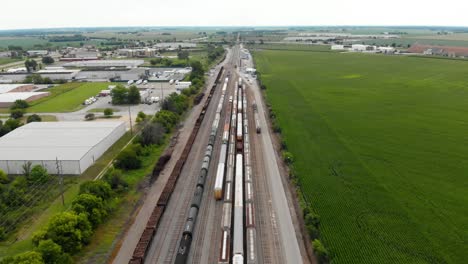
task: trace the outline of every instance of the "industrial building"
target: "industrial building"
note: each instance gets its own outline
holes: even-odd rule
[[[197,44],[195,43],[176,42],[175,42],[167,42],[163,43],[158,43],[153,47],[160,49],[172,50],[176,50],[180,48],[193,48],[197,47]]]
[[[98,160],[104,152],[116,142],[126,132],[125,123],[112,121],[106,122],[32,122],[16,129],[0,138],[0,169],[9,174],[22,174],[23,170],[22,166],[30,161],[34,165],[38,164],[43,166],[51,174],[79,175]]]
[[[14,104],[15,100],[24,100],[28,102],[31,102],[50,95],[50,93],[48,92],[10,92],[8,93],[4,93],[0,94],[0,108],[7,108]]]
[[[67,67],[88,68],[135,68],[143,64],[144,64],[144,60],[92,60],[88,61],[77,61],[66,63],[62,66]]]

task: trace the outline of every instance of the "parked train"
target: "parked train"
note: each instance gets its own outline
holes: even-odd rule
[[[193,236],[193,232],[199,212],[206,180],[213,155],[213,151],[222,111],[228,79],[227,77],[223,85],[221,97],[217,106],[215,118],[212,124],[212,126],[201,167],[196,187],[196,189],[191,202],[189,212],[178,248],[175,263],[178,264],[185,264],[189,253]],[[218,164],[218,171],[224,171],[226,153],[225,151],[224,157],[221,153],[221,158]]]

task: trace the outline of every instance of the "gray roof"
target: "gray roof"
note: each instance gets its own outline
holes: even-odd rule
[[[30,161],[51,160],[59,159],[60,160],[79,160],[94,146],[98,144],[120,126],[125,122],[117,121],[102,122],[33,122],[16,129],[0,138],[0,160],[26,160]]]

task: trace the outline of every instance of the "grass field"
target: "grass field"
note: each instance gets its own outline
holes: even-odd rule
[[[30,108],[28,108],[28,112],[34,113],[69,112],[77,111],[83,107],[82,103],[88,98],[96,95],[102,90],[106,89],[110,83],[69,83],[51,88],[47,91],[51,92],[51,96],[44,98],[32,103]]]
[[[0,65],[2,65],[11,63],[16,62],[21,60],[22,59],[6,58],[0,58]]]
[[[315,52],[273,51],[255,51],[254,56],[263,81],[267,87],[266,94],[275,111],[290,152],[294,154],[301,184],[306,199],[321,218],[321,239],[331,253],[334,263],[465,263],[468,250],[468,190],[466,174],[468,170],[468,87],[467,62],[394,56]]]

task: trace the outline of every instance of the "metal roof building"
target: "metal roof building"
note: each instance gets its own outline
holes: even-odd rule
[[[77,61],[66,63],[62,66],[65,67],[70,67],[91,68],[99,68],[116,67],[135,68],[143,64],[144,64],[144,60],[91,60],[89,61]]]
[[[31,161],[33,165],[39,164],[45,167],[50,174],[58,174],[57,165],[58,162],[61,174],[72,175],[78,175],[82,173],[96,161],[110,147],[126,132],[125,123],[113,121],[106,122],[33,122],[16,129],[0,138],[0,169],[9,174],[22,174],[23,171],[22,166],[26,163]]]
[[[9,107],[17,100],[24,100],[30,102],[47,96],[51,93],[47,92],[10,92],[8,93],[0,93],[0,107],[2,108]]]

